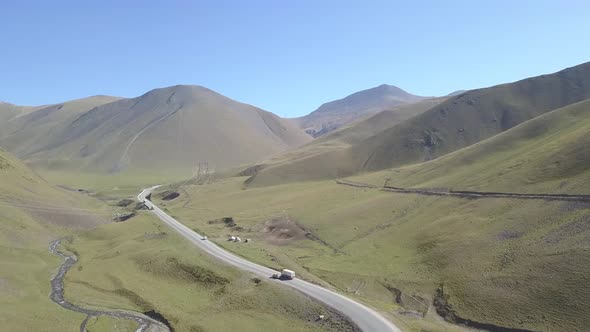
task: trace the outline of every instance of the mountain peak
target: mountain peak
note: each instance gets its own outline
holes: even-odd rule
[[[401,91],[399,92],[407,93],[407,92],[400,88],[396,86],[387,84],[382,84],[372,89],[375,89],[385,91]],[[372,90],[371,89],[367,89],[370,90]]]
[[[180,93],[190,95],[209,94],[219,96],[224,96],[219,93],[206,87],[200,85],[180,84],[170,86],[153,89],[147,92],[147,94],[158,92],[171,93]]]
[[[392,85],[384,84],[379,85],[379,86],[357,92],[346,97],[343,99],[355,99],[360,97],[365,99],[376,98],[396,98],[403,102],[412,101],[426,98],[424,97],[416,96],[396,86]]]
[[[300,123],[305,130],[315,138],[362,117],[390,108],[403,104],[415,102],[425,99],[426,97],[417,96],[409,93],[396,86],[385,84],[379,86],[357,92],[340,99],[323,104],[313,112],[306,116],[300,119]]]
[[[9,125],[0,120],[0,133],[11,132],[0,138],[0,144],[28,161],[34,156],[35,160],[58,160],[63,167],[84,165],[84,169],[95,172],[111,173],[136,168],[165,173],[172,169],[189,174],[197,162],[206,161],[212,166],[226,168],[256,161],[308,142],[312,139],[293,123],[256,107],[235,101],[202,86],[190,85],[176,85],[152,90],[138,97],[121,99],[113,102],[108,100],[88,98],[56,105],[37,111],[31,111],[27,117],[20,117]],[[12,118],[13,114],[5,115],[1,118]],[[159,158],[152,158],[156,150]],[[55,154],[56,149],[60,149],[60,154]]]

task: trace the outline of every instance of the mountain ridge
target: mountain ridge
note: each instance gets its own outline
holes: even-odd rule
[[[229,167],[257,160],[312,140],[291,122],[254,106],[238,102],[203,86],[193,85],[176,85],[151,90],[137,97],[127,98],[95,96],[42,108],[4,121],[2,132],[8,133],[0,137],[0,144],[36,168],[77,170],[110,173],[139,168],[159,172],[168,172],[173,169],[191,170],[198,162],[207,161],[220,167]],[[156,149],[163,160],[154,159],[152,149]]]
[[[545,113],[585,99],[590,98],[590,61],[552,74],[543,75],[481,89],[470,90],[453,97],[416,116],[397,124],[343,150],[322,152],[301,159],[287,160],[262,170],[249,183],[262,185],[275,183],[279,181],[292,181],[334,178],[351,175],[360,172],[370,172],[430,160],[471,145],[500,133],[528,120]],[[302,173],[297,170],[307,170]]]
[[[343,98],[324,103],[314,111],[302,117],[296,118],[296,120],[305,131],[313,137],[318,137],[341,127],[358,119],[398,105],[415,102],[428,98],[411,94],[398,87],[392,85],[382,84],[379,86],[359,91],[351,94]]]

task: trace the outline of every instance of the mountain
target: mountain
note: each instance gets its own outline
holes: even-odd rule
[[[14,153],[20,156],[24,156],[38,151],[40,145],[44,144],[53,137],[66,130],[66,126],[82,114],[98,106],[106,104],[120,99],[119,97],[105,96],[95,96],[71,101],[58,104],[33,107],[11,105],[4,108],[0,105],[0,138],[0,144]]]
[[[589,307],[590,288],[585,286],[590,269],[590,259],[587,254],[590,243],[590,204],[588,200],[525,199],[521,197],[485,198],[422,195],[340,185],[333,181],[306,181],[245,189],[241,185],[243,177],[216,182],[213,186],[186,185],[189,194],[166,207],[174,213],[185,217],[191,227],[200,227],[209,234],[225,235],[227,227],[202,222],[223,215],[241,215],[240,235],[263,243],[268,240],[266,229],[272,220],[292,220],[310,235],[302,240],[286,237],[282,249],[297,251],[296,255],[273,254],[267,261],[277,265],[294,264],[291,268],[319,276],[338,289],[353,291],[376,304],[401,306],[397,312],[419,311],[424,318],[416,320],[416,330],[443,331],[454,330],[448,326],[433,327],[427,316],[439,314],[447,321],[489,331],[585,331],[590,323]],[[485,140],[429,161],[381,171],[362,173],[348,180],[359,182],[410,188],[430,188],[530,194],[590,194],[590,98],[530,119]],[[330,160],[317,158],[316,163],[292,164],[287,174],[305,175]],[[269,180],[270,168],[261,172],[254,182]],[[246,257],[260,257],[250,251],[235,249]],[[208,206],[196,216],[194,212],[205,200]],[[288,234],[284,221],[278,225]],[[338,160],[327,165],[339,167]]]
[[[319,137],[342,126],[355,120],[401,104],[416,102],[426,98],[413,95],[397,87],[384,84],[377,87],[357,92],[341,99],[325,103],[316,110],[306,116],[296,119],[302,128],[309,134],[314,137]]]
[[[444,101],[446,98],[429,98],[423,100],[411,103],[403,104],[386,109],[367,117],[362,118],[351,123],[343,126],[335,130],[312,141],[309,145],[318,145],[327,142],[337,141],[349,144],[357,143],[382,131],[396,124],[401,123],[417,115],[422,113]]]
[[[386,244],[404,241],[401,236],[414,243],[404,243],[398,247],[413,246],[417,255],[412,261],[422,263],[437,274],[436,282],[443,281],[449,307],[436,310],[450,321],[461,322],[456,317],[468,318],[472,321],[536,331],[583,331],[589,323],[585,304],[590,298],[590,289],[581,287],[590,269],[590,260],[586,259],[590,236],[590,201],[525,200],[512,198],[465,199],[433,196],[391,194],[389,200],[379,208],[366,202],[374,215],[381,211],[403,211],[403,217],[396,219],[390,233],[381,235],[381,244],[371,237],[374,247],[383,248]],[[382,185],[385,181],[391,186],[409,188],[446,188],[490,192],[541,194],[590,195],[590,98],[539,116],[483,141],[430,161],[384,171],[367,173],[353,178],[357,181]],[[422,250],[424,243],[431,243],[431,249]],[[486,330],[508,331],[490,326]],[[401,270],[406,281],[408,268]],[[390,252],[396,252],[395,248],[388,248]],[[398,203],[407,200],[405,206]],[[339,215],[333,209],[330,214]],[[310,261],[305,266],[314,266]],[[375,262],[374,267],[384,262]]]
[[[535,117],[590,97],[590,62],[549,75],[545,75],[483,89],[471,90],[450,98],[425,112],[380,132],[345,149],[320,153],[301,159],[286,160],[282,163],[262,170],[251,183],[266,184],[284,181],[291,181],[343,177],[362,171],[374,171],[433,159],[476,143],[500,133]]]
[[[447,97],[450,97],[458,95],[463,93],[467,91],[468,90],[459,90],[455,91],[451,93],[448,94]]]
[[[201,227],[209,234],[226,235],[226,227],[202,222],[224,214],[241,216],[240,235],[264,243],[270,234],[262,230],[273,220],[293,220],[310,235],[302,240],[286,237],[282,247],[297,251],[297,255],[274,254],[267,260],[276,265],[294,264],[292,268],[319,276],[340,290],[357,290],[359,295],[376,303],[401,306],[398,312],[419,311],[423,316],[415,322],[425,326],[422,330],[437,331],[454,330],[448,326],[433,327],[427,313],[440,315],[447,321],[489,331],[584,331],[590,323],[590,310],[586,305],[590,297],[590,288],[584,287],[590,267],[587,251],[590,244],[590,202],[552,199],[525,199],[521,197],[485,198],[422,195],[340,185],[333,181],[306,181],[245,189],[241,185],[243,177],[216,182],[213,186],[186,185],[184,189],[190,193],[166,207],[174,213],[184,216],[193,227]],[[382,171],[362,173],[348,180],[380,186],[386,181],[391,186],[409,188],[430,188],[530,194],[590,194],[590,98],[527,120],[493,137],[433,160]],[[193,213],[205,200],[208,208],[197,216]],[[293,167],[290,174],[300,174],[307,170]],[[248,258],[257,255],[244,250],[239,252]],[[288,234],[287,223],[283,221],[280,226]],[[317,165],[302,163],[311,170]],[[261,179],[267,180],[267,174],[261,173]]]
[[[147,170],[161,173],[192,170],[198,162],[207,161],[213,166],[221,168],[251,162],[308,142],[311,138],[290,121],[252,106],[232,100],[204,87],[180,85],[153,90],[137,98],[94,97],[44,108],[4,122],[0,144],[35,167],[43,169],[77,170],[107,173],[128,170]]]
[[[15,117],[39,109],[44,107],[40,106],[35,107],[31,106],[18,106],[13,104],[0,101],[0,123],[6,121]]]
[[[48,295],[50,291],[50,277],[56,274],[59,259],[48,251],[51,241],[70,235],[76,231],[89,229],[100,225],[107,224],[112,215],[111,210],[99,202],[84,195],[52,186],[12,155],[0,148],[0,307],[9,308],[18,315],[2,311],[0,318],[5,330],[23,330],[27,331],[46,330],[51,326],[59,330],[78,328],[80,320],[51,301]],[[71,320],[75,322],[70,325],[64,325]]]
[[[0,102],[0,120],[5,121],[15,116],[20,113],[20,109],[15,105],[13,105],[9,103],[4,102]]]
[[[343,150],[361,142],[366,139],[392,126],[424,112],[436,105],[440,104],[446,98],[431,98],[413,103],[400,105],[380,112],[366,118],[360,119],[315,139],[307,144],[297,148],[288,150],[269,159],[260,162],[256,165],[249,168],[242,172],[242,174],[252,175],[262,169],[270,167],[276,166],[282,163],[290,163],[296,160],[302,160],[317,154],[332,152]],[[297,169],[291,172],[298,173]]]
[[[590,99],[581,101],[547,113],[525,122],[500,134],[473,145],[428,162],[407,166],[396,170],[390,176],[389,185],[404,187],[453,187],[458,190],[482,190],[506,192],[545,192],[575,194],[588,194],[590,186]]]
[[[57,234],[61,234],[65,228],[82,229],[94,227],[105,222],[110,216],[103,219],[105,211],[95,200],[51,185],[19,160],[4,150],[0,149],[0,221],[2,219],[0,237],[0,247],[7,246],[18,248],[40,245],[45,252],[45,242],[41,243],[38,241],[47,241]]]

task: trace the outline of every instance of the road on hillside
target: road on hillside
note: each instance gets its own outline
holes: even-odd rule
[[[557,201],[567,201],[590,202],[590,195],[584,194],[563,194],[541,193],[537,194],[525,193],[493,192],[471,191],[460,191],[447,188],[405,188],[389,186],[385,185],[381,186],[345,180],[336,180],[337,184],[361,188],[379,189],[383,191],[405,194],[412,194],[430,196],[439,196],[456,197],[472,199],[489,198],[502,198],[517,199],[534,200]]]
[[[375,311],[366,306],[344,296],[332,291],[297,278],[290,280],[283,280],[269,279],[273,273],[278,272],[269,268],[259,265],[237,256],[221,248],[212,242],[204,240],[202,236],[179,222],[167,214],[146,198],[149,194],[159,186],[156,186],[151,188],[143,190],[137,197],[140,202],[144,202],[148,208],[153,209],[152,212],[160,219],[200,249],[220,260],[240,269],[277,283],[290,287],[315,299],[337,310],[348,317],[362,330],[368,332],[378,331],[397,332],[402,331]]]

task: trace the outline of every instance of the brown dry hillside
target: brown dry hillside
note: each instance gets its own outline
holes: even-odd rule
[[[307,145],[322,145],[331,142],[338,142],[351,145],[358,143],[394,125],[405,121],[424,112],[433,107],[443,102],[446,98],[431,98],[420,101],[401,105],[393,107],[367,117],[361,119],[318,138]]]
[[[324,152],[301,159],[286,161],[281,164],[263,170],[252,182],[260,185],[288,181],[316,179],[347,176],[358,172],[384,169],[402,165],[430,160],[486,139],[542,114],[590,97],[590,63],[586,63],[548,75],[544,75],[515,82],[482,89],[472,90],[451,98],[427,111],[402,123],[395,125],[343,150]]]
[[[17,106],[7,103],[3,102],[0,102],[0,121],[4,122],[12,118],[17,115],[20,111]]]
[[[0,102],[0,128],[2,128],[2,124],[9,120],[13,118],[41,108],[46,106],[20,106],[9,103],[4,102]],[[4,133],[0,130],[0,136]]]
[[[75,117],[65,117],[55,123],[45,124],[33,122],[43,110],[30,113],[15,134],[19,139],[3,138],[0,143],[34,166],[41,169],[75,170],[105,172],[115,172],[125,170],[147,170],[161,172],[168,172],[176,170],[191,170],[199,161],[208,161],[210,165],[222,168],[254,161],[305,143],[311,138],[289,121],[255,107],[232,100],[204,87],[179,85],[171,87],[153,90],[137,98],[121,99],[97,106],[87,111],[76,112]],[[20,137],[34,136],[38,128],[45,128],[45,139],[32,138],[29,144],[24,144]]]
[[[252,174],[253,170],[259,170],[266,167],[272,167],[284,163],[290,163],[296,160],[305,159],[317,154],[333,151],[343,150],[368,138],[388,128],[397,123],[400,123],[412,117],[422,113],[445,100],[445,98],[430,98],[418,102],[400,105],[365,118],[360,119],[354,122],[315,139],[309,143],[295,149],[288,150],[268,160],[262,161],[246,170],[243,174]]]
[[[377,87],[357,92],[341,99],[325,103],[316,110],[306,116],[296,119],[307,133],[314,137],[318,137],[330,132],[358,119],[399,105],[416,102],[425,99],[424,97],[413,95],[397,87],[384,84]]]
[[[0,144],[19,156],[23,156],[37,152],[44,143],[51,140],[65,130],[65,127],[77,117],[95,107],[118,100],[118,97],[106,96],[95,96],[71,101],[58,104],[34,107],[10,105],[3,111],[0,104]],[[1,116],[4,112],[5,117]]]

